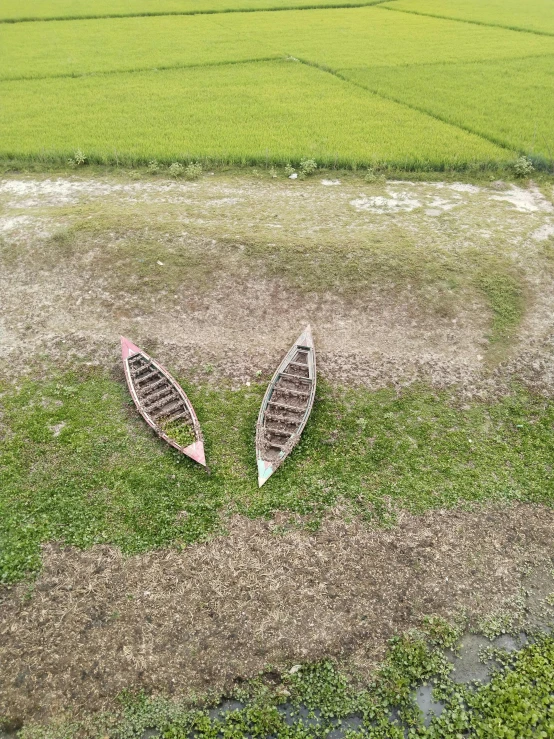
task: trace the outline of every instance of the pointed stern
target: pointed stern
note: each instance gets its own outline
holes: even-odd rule
[[[272,463],[266,461],[260,458],[259,457],[257,461],[258,467],[258,479],[259,489],[265,483],[274,472],[274,468]]]
[[[205,467],[206,463],[204,447],[203,441],[196,441],[187,447],[181,450],[189,457],[200,464]]]
[[[137,353],[141,353],[141,350],[129,340],[122,336],[120,337],[121,345],[122,357],[123,361],[127,360],[131,356]]]

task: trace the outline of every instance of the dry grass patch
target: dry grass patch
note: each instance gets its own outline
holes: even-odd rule
[[[508,508],[490,507],[469,512],[430,512],[420,517],[402,515],[398,527],[387,531],[331,515],[316,534],[295,530],[294,520],[278,515],[271,521],[253,521],[237,517],[230,522],[229,534],[179,552],[163,550],[126,558],[114,547],[98,546],[84,552],[51,544],[44,548],[44,569],[37,582],[0,590],[0,713],[19,720],[51,718],[71,705],[79,713],[108,707],[118,691],[127,688],[177,695],[193,691],[226,690],[270,664],[279,666],[331,656],[367,675],[384,652],[387,638],[418,624],[425,613],[450,618],[464,609],[472,622],[487,614],[514,607],[515,596],[551,593],[554,511],[540,506],[515,505]]]

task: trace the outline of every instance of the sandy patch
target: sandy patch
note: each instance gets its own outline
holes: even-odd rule
[[[405,193],[399,193],[397,194],[391,194],[391,197],[377,196],[368,197],[364,196],[351,201],[351,205],[357,210],[379,213],[401,211],[409,212],[422,206],[420,201],[410,197]]]
[[[537,241],[544,241],[554,235],[554,224],[545,224],[538,229],[532,233],[531,238]]]
[[[532,187],[525,190],[512,184],[510,191],[502,195],[493,195],[491,199],[498,201],[505,201],[511,204],[517,211],[525,213],[545,212],[550,213],[554,213],[554,207],[552,203],[545,198],[538,188]]]

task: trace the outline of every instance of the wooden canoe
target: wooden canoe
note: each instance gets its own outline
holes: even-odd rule
[[[206,465],[202,432],[192,405],[182,388],[164,367],[127,339],[121,336],[122,357],[128,388],[139,412],[153,430],[170,445],[202,465]]]
[[[315,350],[310,326],[307,326],[287,354],[277,369],[268,387],[261,406],[256,427],[256,446],[258,473],[258,481],[260,488],[283,462],[298,442],[312,409],[316,390],[316,363]]]

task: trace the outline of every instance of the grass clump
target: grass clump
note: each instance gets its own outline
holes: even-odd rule
[[[174,162],[169,166],[168,171],[170,176],[174,178],[180,178],[184,173],[185,169],[182,164],[178,162]]]
[[[300,178],[303,179],[309,176],[314,173],[317,169],[317,162],[313,159],[305,158],[300,161]]]
[[[513,167],[516,177],[522,178],[526,178],[530,176],[534,172],[535,168],[532,162],[529,157],[524,156],[520,156],[514,163]]]
[[[186,167],[184,172],[187,179],[191,180],[195,180],[199,178],[202,174],[202,165],[198,162],[190,162]]]
[[[87,162],[87,158],[81,149],[77,149],[71,158],[68,159],[68,164],[72,167],[77,167],[84,166]]]
[[[506,258],[492,254],[484,254],[474,255],[475,270],[473,281],[478,290],[484,295],[492,313],[492,320],[490,328],[489,340],[492,345],[491,357],[502,353],[513,341],[514,335],[525,313],[526,301],[525,287],[513,264]]]

